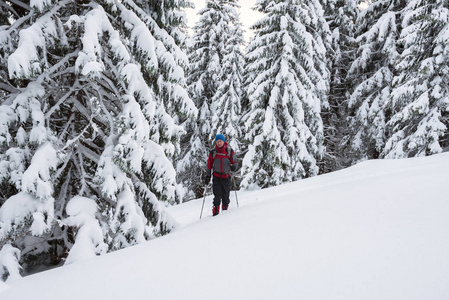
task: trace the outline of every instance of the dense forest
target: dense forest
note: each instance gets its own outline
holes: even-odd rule
[[[259,0],[253,8],[264,15],[251,28],[255,35],[247,44],[244,39],[237,0],[209,0],[199,11],[199,19],[189,36],[185,10],[194,6],[189,0],[113,0],[95,1],[73,0],[9,0],[0,2],[0,274],[3,280],[75,261],[80,257],[99,255],[143,242],[171,232],[177,223],[164,208],[202,196],[206,159],[216,133],[222,133],[240,158],[235,189],[259,189],[339,170],[366,159],[402,158],[437,154],[449,148],[449,3],[445,0]]]

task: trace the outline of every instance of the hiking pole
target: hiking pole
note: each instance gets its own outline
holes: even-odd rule
[[[237,191],[235,189],[235,193],[236,199],[237,207],[239,207],[239,204],[237,195]]]
[[[202,206],[200,217],[201,220],[202,216],[202,215],[205,201],[207,188],[208,185],[206,185],[204,189],[204,196]]]
[[[239,207],[239,204],[237,194],[235,182],[234,175],[232,178],[234,187],[235,195],[236,199],[237,207]]]

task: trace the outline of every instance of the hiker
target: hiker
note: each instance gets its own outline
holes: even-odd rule
[[[234,152],[225,140],[224,134],[217,134],[215,138],[215,147],[210,151],[207,163],[207,171],[205,179],[206,186],[210,182],[211,176],[211,172],[213,172],[213,194],[214,192],[213,208],[212,212],[214,217],[220,213],[220,204],[222,204],[222,210],[227,210],[229,206],[230,200],[231,181],[230,172],[237,170],[238,164],[234,159]]]

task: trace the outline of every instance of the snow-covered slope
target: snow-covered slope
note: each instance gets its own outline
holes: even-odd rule
[[[207,197],[203,219],[199,220],[202,198],[170,209],[183,226],[167,236],[133,247],[87,261],[73,264],[10,282],[0,296],[1,300],[40,299],[96,299],[195,300],[208,299],[226,300],[349,299],[408,299],[449,299],[449,152],[431,157],[400,160],[368,161],[348,169],[269,189],[238,193],[240,207],[236,208],[234,191],[232,193],[232,208],[216,217],[210,217],[211,197]]]

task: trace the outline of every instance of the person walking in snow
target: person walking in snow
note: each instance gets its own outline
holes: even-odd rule
[[[210,181],[211,177],[211,173],[213,173],[213,192],[214,196],[212,213],[214,217],[220,213],[220,203],[222,206],[222,210],[227,210],[230,202],[231,179],[230,171],[234,171],[237,170],[238,164],[234,159],[234,152],[226,141],[224,135],[218,133],[215,138],[215,147],[210,151],[207,163],[207,171],[205,179],[206,186]]]

